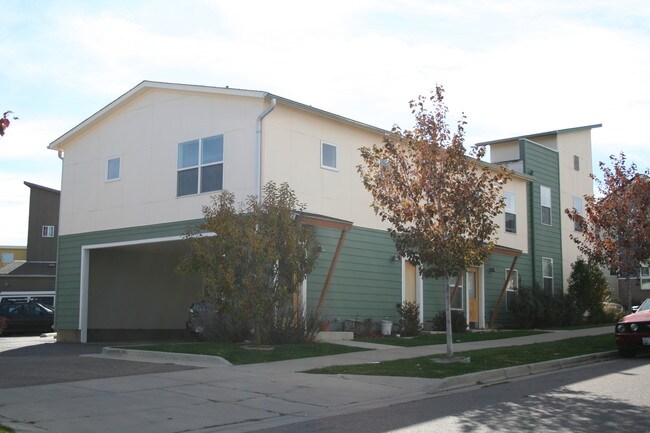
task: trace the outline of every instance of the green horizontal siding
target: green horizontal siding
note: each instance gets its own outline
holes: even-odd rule
[[[334,329],[340,328],[344,320],[364,320],[369,317],[376,321],[386,318],[397,321],[396,304],[401,303],[401,262],[392,261],[391,257],[396,254],[395,245],[386,231],[355,227],[350,230],[340,255],[322,311],[324,317],[333,321]],[[322,248],[316,268],[307,278],[307,290],[308,308],[314,309],[319,299],[341,234],[339,230],[318,228],[316,232],[318,241]]]
[[[529,213],[529,249],[532,280],[523,283],[527,286],[531,286],[534,282],[543,288],[542,271],[542,257],[553,258],[554,272],[554,289],[556,293],[563,290],[561,223],[559,157],[556,151],[523,138],[520,142],[520,153],[524,161],[524,169],[526,173],[532,175],[534,179],[529,185],[528,197]],[[551,188],[551,225],[542,225],[541,220],[540,186],[545,186]]]

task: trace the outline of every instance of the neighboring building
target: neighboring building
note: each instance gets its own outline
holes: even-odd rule
[[[490,146],[490,159],[493,164],[504,164],[515,171],[530,175],[534,180],[528,184],[527,199],[531,217],[528,221],[529,231],[528,242],[530,253],[522,259],[519,265],[521,283],[530,287],[534,281],[541,282],[540,286],[552,293],[567,289],[572,264],[580,254],[576,244],[570,236],[580,234],[580,226],[569,219],[564,210],[568,208],[576,208],[580,213],[584,212],[584,195],[593,195],[593,184],[590,175],[592,167],[591,130],[603,126],[600,124],[539,133],[480,143],[479,145]]]
[[[0,268],[1,268],[16,261],[25,261],[27,256],[27,246],[0,246]]]
[[[182,335],[189,305],[200,297],[202,283],[197,276],[178,275],[175,268],[188,249],[182,235],[202,220],[202,207],[210,202],[211,194],[223,189],[231,190],[238,200],[257,194],[266,181],[288,182],[309,213],[308,222],[314,226],[322,249],[316,269],[308,276],[301,293],[310,309],[324,296],[324,312],[336,330],[341,329],[345,320],[397,318],[396,305],[407,299],[419,302],[424,323],[444,306],[442,287],[449,282],[422,280],[415,267],[398,257],[385,225],[370,208],[371,197],[362,184],[355,167],[361,163],[358,147],[381,142],[387,131],[264,92],[144,81],[49,145],[63,156],[56,327],[59,341],[90,341],[127,338],[150,338]],[[552,244],[544,246],[539,226],[531,224],[529,215],[540,215],[539,185],[547,185],[545,163],[526,159],[527,169],[516,171],[505,189],[508,201],[498,245],[484,265],[468,271],[454,300],[454,308],[463,309],[473,327],[488,327],[500,295],[506,293],[505,278],[508,269],[517,269],[511,288],[520,281],[544,283],[540,257],[553,257],[551,289],[562,288],[562,233],[559,225],[561,200],[559,180],[561,171],[556,150],[550,176],[557,181],[551,194]],[[588,148],[589,128],[582,128],[575,139],[583,150]],[[524,147],[529,154],[544,153],[545,147],[526,141]],[[591,163],[590,155],[580,155],[586,177]],[[497,320],[507,320],[507,297]],[[538,202],[531,205],[529,194]]]
[[[26,251],[22,260],[15,259],[12,263],[0,268],[0,293],[18,293],[37,292],[41,293],[49,292],[54,293],[55,283],[59,214],[60,191],[27,182],[23,183],[30,188],[30,201],[28,227],[28,237]]]

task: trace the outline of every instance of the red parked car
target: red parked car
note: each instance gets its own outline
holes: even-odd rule
[[[647,298],[638,308],[635,312],[620,319],[615,328],[615,337],[619,352],[623,357],[633,357],[640,351],[650,351],[650,298]]]

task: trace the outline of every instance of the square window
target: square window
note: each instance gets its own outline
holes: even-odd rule
[[[177,197],[221,190],[223,187],[223,167],[224,139],[223,135],[214,136],[186,142],[178,144],[178,148]]]
[[[42,237],[54,237],[54,226],[43,226],[42,229]]]
[[[115,157],[117,158],[112,158],[107,161],[107,172],[106,179],[107,181],[116,180],[120,180],[120,168],[121,162],[120,157]]]
[[[7,264],[12,263],[14,260],[14,253],[8,252],[4,252],[6,253],[2,253],[1,257],[2,263]]]
[[[329,143],[321,142],[321,167],[324,168],[336,170],[338,169],[337,158],[337,146]]]

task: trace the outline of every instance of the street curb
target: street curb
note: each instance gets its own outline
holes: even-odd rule
[[[426,389],[425,393],[430,394],[434,394],[477,385],[485,385],[494,383],[505,382],[515,378],[538,374],[556,370],[566,368],[613,359],[619,356],[617,351],[606,352],[584,355],[547,361],[531,364],[517,366],[500,369],[483,371],[459,376],[454,376],[444,379],[439,383],[432,386]]]
[[[108,347],[103,347],[101,354],[95,354],[81,355],[79,356],[116,359],[139,362],[170,364],[199,367],[206,367],[229,366],[233,364],[219,356],[188,354],[176,353],[152,351],[118,348]]]

